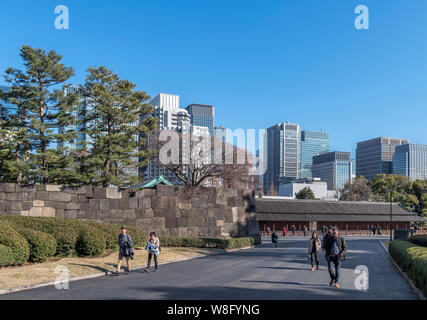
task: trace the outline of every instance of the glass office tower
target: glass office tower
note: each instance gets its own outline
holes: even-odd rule
[[[210,135],[213,136],[214,134],[214,118],[215,120],[214,106],[209,105],[197,104],[189,104],[186,108],[190,115],[191,119],[191,125],[198,126],[208,127]]]
[[[404,144],[395,148],[395,153],[393,159],[393,172],[398,175],[402,175],[407,176],[413,181],[418,179],[422,180],[427,179],[427,145],[417,144]]]
[[[301,131],[301,145],[300,168],[300,178],[312,177],[312,173],[311,170],[313,157],[320,154],[329,152],[329,136],[328,132],[321,130],[323,131]]]
[[[328,152],[330,153],[323,154],[313,157],[313,162],[312,171],[313,177],[320,178],[326,182],[329,190],[339,190],[343,188],[347,182],[351,181],[352,171],[352,164],[351,157],[349,152]]]

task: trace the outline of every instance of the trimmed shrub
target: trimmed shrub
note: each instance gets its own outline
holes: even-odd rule
[[[29,262],[42,262],[46,260],[46,259],[55,255],[57,243],[54,237],[50,234],[39,231],[21,227],[20,229],[14,229],[17,231],[26,239],[30,247],[30,251]]]
[[[0,268],[6,266],[13,265],[14,259],[12,249],[8,247],[1,244],[0,245]]]
[[[0,222],[0,244],[10,248],[12,250],[13,258],[11,265],[21,265],[28,261],[30,253],[29,247],[28,243],[24,237],[23,237],[17,232],[12,228],[11,224]]]
[[[1,216],[0,219],[3,220],[9,221],[22,227],[47,233],[52,235],[55,239],[57,243],[56,255],[63,256],[67,256],[75,253],[76,242],[79,235],[79,230],[77,227],[76,220],[61,218],[33,217],[11,216]]]
[[[415,235],[409,238],[409,241],[412,243],[425,247],[427,247],[427,234],[424,234],[420,235]]]
[[[417,287],[427,296],[427,248],[425,247],[419,246],[406,240],[393,240],[389,245],[389,252],[394,261],[401,267],[414,282]]]
[[[76,250],[79,255],[86,256],[99,256],[105,251],[106,247],[106,238],[103,231],[94,228],[90,226],[85,226],[81,224],[79,234],[76,245]]]

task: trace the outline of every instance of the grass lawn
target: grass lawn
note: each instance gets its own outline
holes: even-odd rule
[[[33,264],[28,264],[18,267],[8,267],[0,269],[0,290],[9,288],[54,281],[58,275],[55,272],[55,268],[60,265],[68,267],[70,274],[70,278],[115,270],[117,261],[118,251],[110,251],[99,257],[81,257],[53,258],[43,263]],[[159,256],[159,265],[166,262],[188,259],[224,251],[220,249],[202,248],[163,248]],[[142,248],[136,248],[134,260],[132,259],[131,268],[145,266],[147,261],[147,252]],[[125,259],[122,263],[122,271],[126,264]]]

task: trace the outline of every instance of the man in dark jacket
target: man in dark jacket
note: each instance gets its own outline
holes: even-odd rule
[[[332,286],[339,287],[340,267],[341,263],[345,258],[345,253],[347,249],[347,245],[345,240],[340,236],[337,228],[332,229],[332,236],[328,237],[326,241],[325,249],[328,263],[328,268],[331,280],[329,285]],[[334,273],[333,267],[336,269]]]
[[[278,245],[278,236],[276,232],[277,231],[273,231],[272,236],[272,243],[273,247],[276,247],[277,249]]]
[[[325,227],[326,229],[325,233],[322,240],[322,248],[324,252],[325,250],[325,249],[328,237],[332,236],[332,227],[326,228],[328,227]]]
[[[130,266],[130,259],[133,259],[134,253],[133,248],[132,250],[133,245],[134,245],[131,237],[127,232],[127,227],[122,225],[121,229],[121,233],[118,237],[119,250],[119,254],[117,268],[117,274],[119,274],[121,266],[121,263],[124,257],[126,259],[127,269],[128,274],[131,271]]]

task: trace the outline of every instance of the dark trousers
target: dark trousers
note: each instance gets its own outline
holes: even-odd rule
[[[318,253],[319,252],[313,252],[310,254],[311,262],[312,267],[314,267],[314,262],[315,262],[317,267],[319,266]]]
[[[157,256],[154,254],[150,252],[148,255],[147,269],[149,269],[151,264],[152,256],[154,256],[155,269],[157,270],[158,269],[158,265]]]
[[[341,265],[341,261],[337,255],[333,256],[332,255],[328,257],[328,269],[330,276],[331,280],[335,281],[337,283],[339,282],[340,270]],[[335,273],[334,271],[333,269],[335,269]]]

